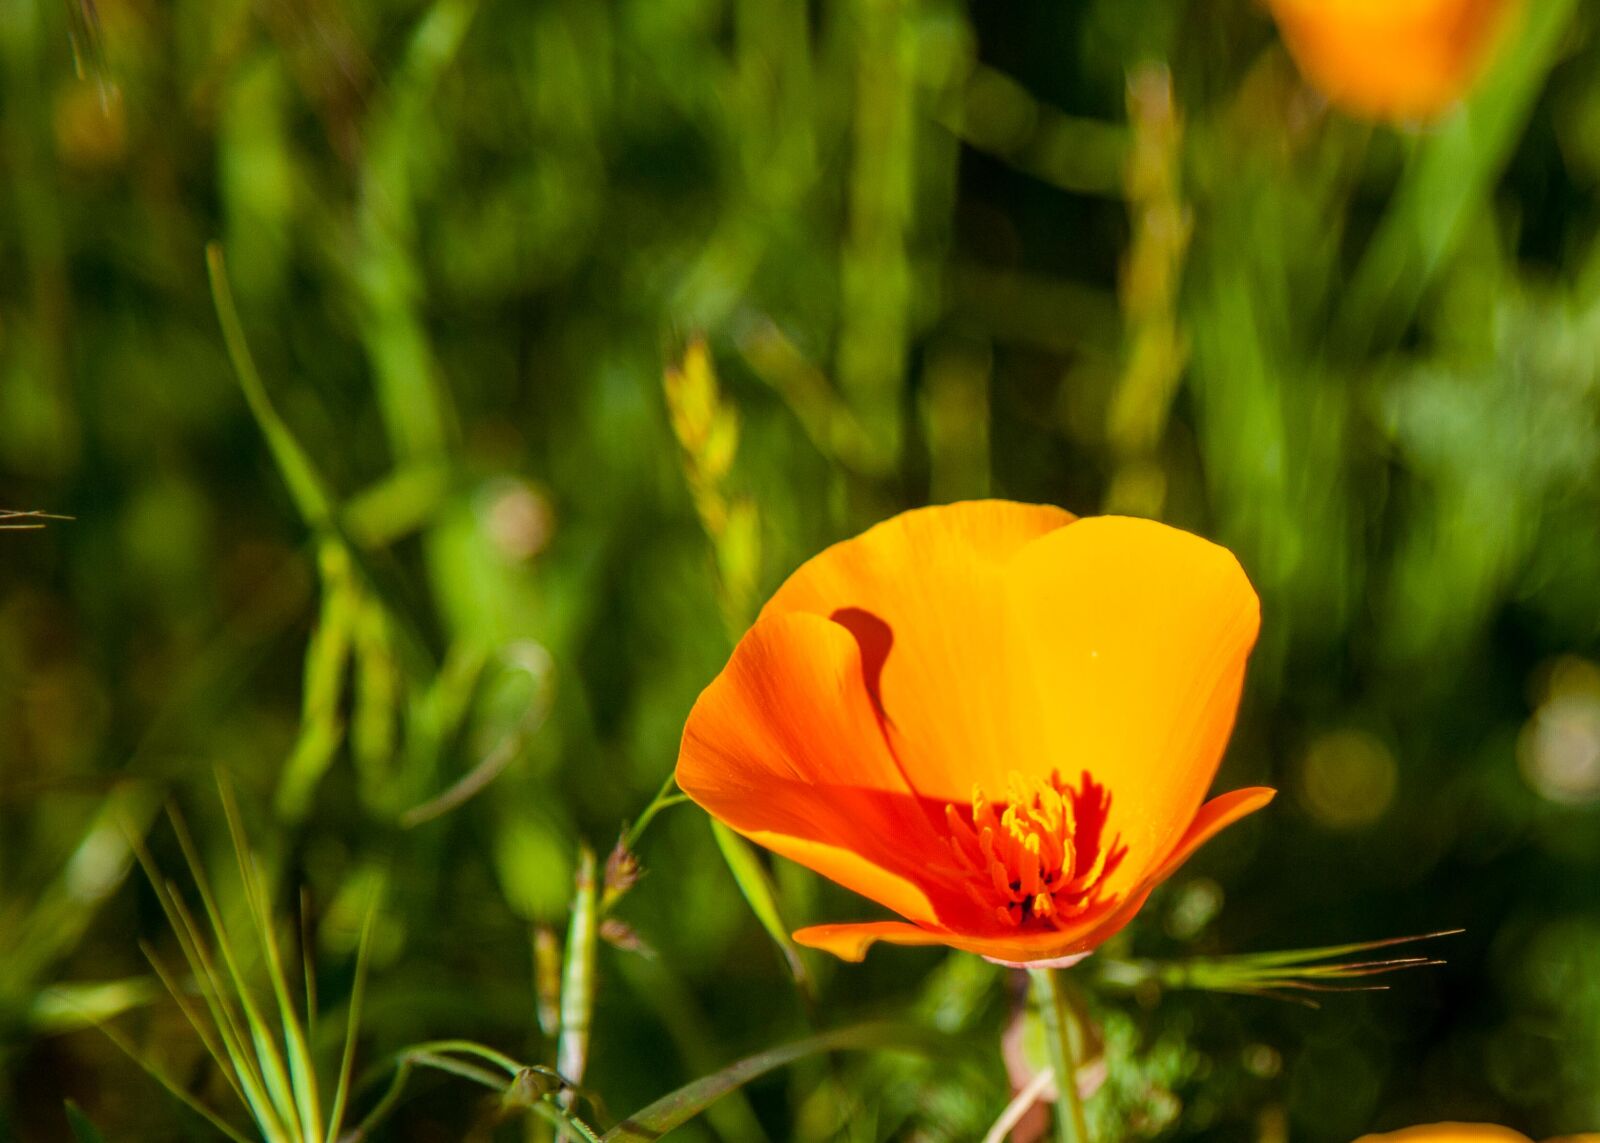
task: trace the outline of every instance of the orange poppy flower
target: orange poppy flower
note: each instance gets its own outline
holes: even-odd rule
[[[1152,521],[1112,517],[1080,520],[1057,508],[993,501],[921,509],[897,516],[810,559],[780,588],[689,714],[676,779],[690,798],[743,835],[889,908],[904,920],[814,926],[795,933],[798,942],[858,961],[873,942],[952,946],[1007,964],[1066,964],[1086,954],[1125,925],[1155,887],[1209,837],[1272,799],[1270,788],[1242,789],[1202,803],[1232,728],[1248,656],[1259,628],[1259,601],[1234,557],[1222,547]]]
[[[1357,115],[1393,122],[1434,118],[1454,106],[1484,69],[1520,0],[1267,0],[1289,49],[1306,78],[1333,103]]]
[[[1531,1143],[1527,1136],[1515,1131],[1494,1125],[1461,1123],[1441,1123],[1412,1127],[1389,1133],[1363,1136],[1357,1143]],[[1600,1135],[1578,1135],[1549,1140],[1545,1143],[1600,1143]]]

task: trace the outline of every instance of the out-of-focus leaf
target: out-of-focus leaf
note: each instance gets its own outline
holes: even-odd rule
[[[1508,162],[1572,19],[1578,0],[1542,0],[1523,9],[1523,25],[1515,43],[1500,53],[1498,65],[1459,111],[1419,143],[1399,190],[1347,289],[1335,329],[1337,344],[1353,353],[1375,346],[1386,348],[1403,333],[1421,297],[1461,239],[1473,213],[1482,208],[1498,174]]]
[[[40,1035],[47,1035],[97,1026],[125,1012],[148,1004],[161,994],[160,984],[151,977],[137,977],[124,980],[97,982],[75,982],[55,984],[39,992],[28,1011],[29,1026]]]
[[[128,783],[111,793],[86,827],[64,868],[36,899],[18,931],[0,932],[6,967],[4,980],[0,980],[0,997],[9,996],[14,988],[25,991],[43,978],[50,965],[74,949],[102,904],[122,883],[133,863],[133,846],[149,827],[159,804],[155,790],[140,784]]]
[[[543,647],[530,641],[520,641],[503,649],[490,663],[490,676],[482,685],[486,692],[480,700],[489,733],[482,736],[490,741],[476,765],[442,793],[402,814],[401,825],[412,828],[452,810],[486,788],[518,758],[548,716],[553,694],[553,663]]]

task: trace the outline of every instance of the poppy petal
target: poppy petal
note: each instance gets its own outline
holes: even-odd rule
[[[1283,36],[1303,75],[1332,102],[1357,115],[1396,121],[1434,118],[1451,109],[1467,93],[1511,28],[1520,5],[1516,0],[1391,0],[1387,3],[1331,3],[1327,0],[1268,0]]]
[[[982,936],[899,922],[844,923],[813,926],[793,933],[797,943],[827,951],[852,962],[861,960],[870,946],[879,941],[904,945],[944,945],[980,955],[1015,968],[1087,954],[1122,929],[1136,915],[1153,889],[1201,846],[1227,826],[1271,802],[1277,791],[1257,786],[1234,791],[1209,800],[1160,870],[1124,901],[1111,903],[1075,927],[1056,931]]]
[[[1472,1123],[1446,1122],[1435,1124],[1410,1127],[1387,1133],[1362,1136],[1356,1143],[1530,1143],[1528,1137],[1518,1132],[1496,1125]],[[1547,1143],[1561,1143],[1558,1139]]]
[[[1202,806],[1192,824],[1151,880],[1157,883],[1170,877],[1194,852],[1224,829],[1270,803],[1276,795],[1276,791],[1266,787],[1249,787],[1228,792],[1211,799]]]
[[[686,723],[677,770],[677,783],[694,801],[737,831],[906,916],[931,921],[935,915],[926,893],[916,886],[930,849],[940,842],[885,743],[862,676],[861,654],[854,638],[842,626],[811,614],[763,617],[739,643],[727,667],[699,697]]]
[[[1235,558],[1225,548],[1151,520],[1099,516],[1044,536],[1018,552],[1007,575],[1008,612],[1015,662],[1009,673],[1008,722],[1034,729],[1034,742],[1024,757],[1037,772],[1059,769],[1065,777],[1086,770],[1110,791],[1107,833],[1129,850],[1105,884],[1113,895],[1145,880],[1193,820],[1216,771],[1233,724],[1248,656],[1259,628],[1259,600]]]
[[[740,831],[753,842],[807,867],[837,883],[908,918],[932,924],[936,922],[937,911],[925,890],[909,878],[885,868],[850,848],[767,831]]]
[[[1016,768],[1021,729],[999,717],[1010,681],[1003,616],[1003,575],[1010,559],[1030,543],[1076,519],[1060,508],[995,501],[974,501],[909,511],[829,548],[802,565],[767,604],[762,616],[801,611],[834,619],[849,629],[863,647],[868,685],[883,711],[894,750],[910,764],[918,792],[936,800],[967,802],[974,782],[996,790],[1003,788],[1008,771]]]
[[[802,928],[791,934],[798,944],[827,952],[847,961],[860,962],[872,944],[882,941],[904,945],[948,945],[954,934],[925,928],[899,921],[824,924]]]
[[[860,961],[874,942],[913,946],[941,945],[976,954],[1003,964],[1020,965],[1086,954],[1124,926],[1138,910],[1149,891],[1147,887],[1134,899],[1118,904],[1111,902],[1075,928],[1048,932],[975,934],[971,932],[892,921],[817,925],[798,930],[792,935],[799,944],[827,951],[848,961]]]

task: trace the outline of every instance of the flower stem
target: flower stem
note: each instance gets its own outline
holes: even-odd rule
[[[1054,1115],[1057,1143],[1091,1143],[1083,1105],[1077,1086],[1077,1023],[1066,997],[1065,985],[1060,969],[1045,968],[1030,970],[1044,1025],[1058,1096]]]

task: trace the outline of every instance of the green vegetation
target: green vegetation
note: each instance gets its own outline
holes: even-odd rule
[[[1497,1120],[1539,1137],[1600,1127],[1600,14],[1578,0],[1539,0],[1467,104],[1435,126],[1397,131],[1342,118],[1302,85],[1265,15],[1247,0],[430,0],[10,0],[0,12],[0,509],[0,552],[0,1140],[654,1139],[738,1142],[982,1139],[1013,1096],[1006,1063],[1044,1060],[1020,976],[961,953],[883,947],[851,966],[794,947],[788,930],[871,907],[718,827],[667,787],[686,713],[762,600],[802,558],[906,506],[988,495],[1161,517],[1232,547],[1262,594],[1265,624],[1220,789],[1264,782],[1283,795],[1210,845],[1074,978],[1082,1055],[1112,1076],[1084,1109],[1093,1137],[1347,1142],[1363,1131],[1443,1118]],[[1441,960],[1366,994],[1304,991],[1364,970],[1241,955],[1459,929],[1414,953]]]

